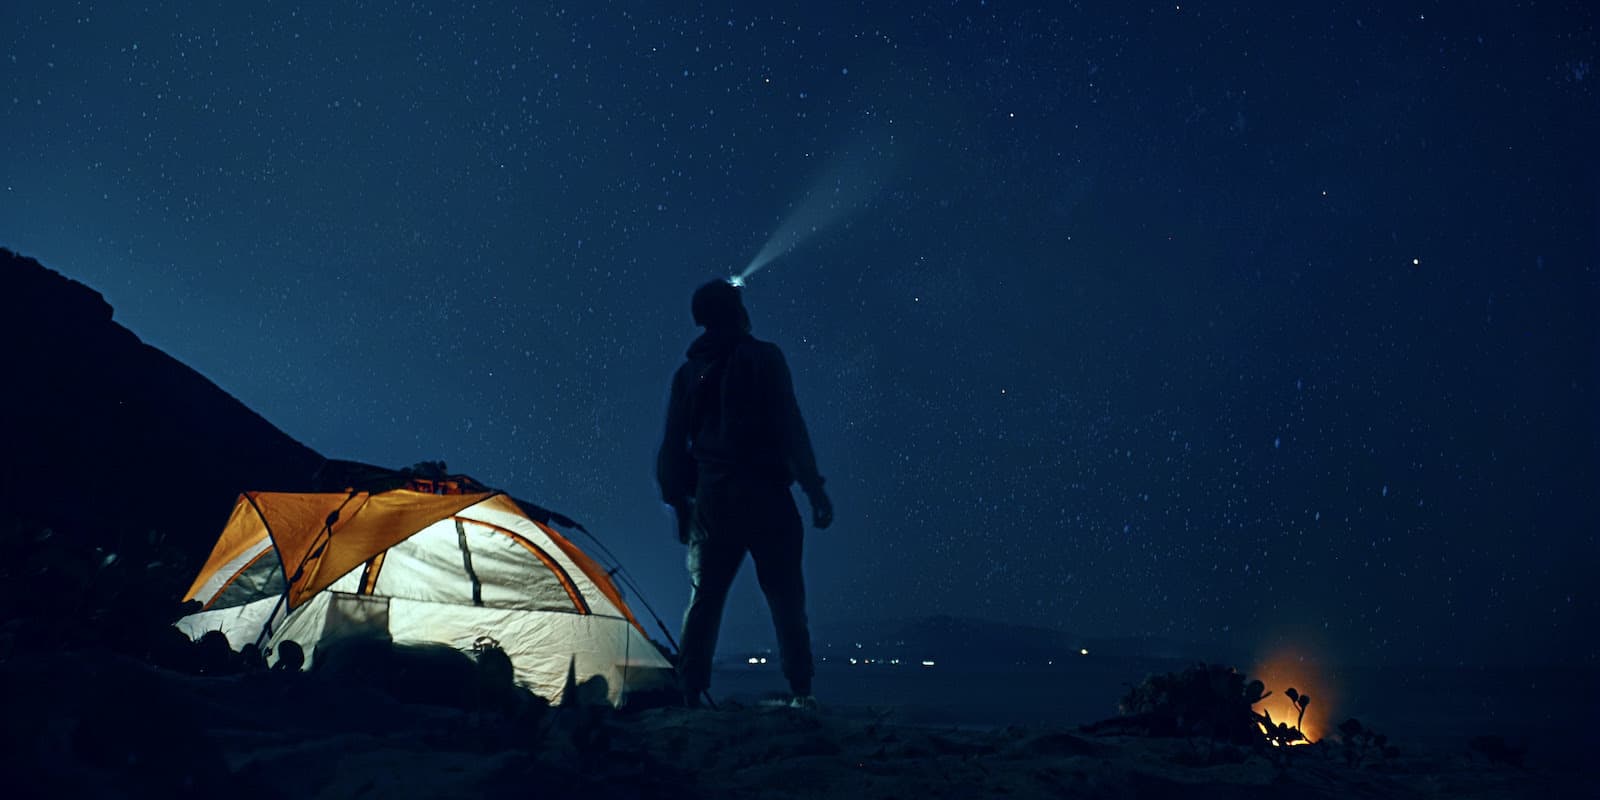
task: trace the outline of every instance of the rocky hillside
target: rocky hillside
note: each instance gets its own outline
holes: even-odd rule
[[[0,415],[0,525],[38,529],[104,544],[157,532],[186,557],[203,559],[241,489],[307,489],[323,457],[282,432],[205,377],[153,347],[113,320],[113,309],[97,292],[14,252],[0,248],[0,374],[4,374],[4,413]]]

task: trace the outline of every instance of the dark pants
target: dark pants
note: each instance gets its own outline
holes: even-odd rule
[[[746,552],[752,556],[761,588],[766,598],[776,631],[783,672],[795,694],[810,695],[814,668],[806,613],[802,570],[803,524],[789,488],[778,482],[733,476],[702,476],[695,506],[695,523],[691,531],[687,560],[692,592],[682,627],[680,668],[686,692],[697,693],[709,688],[711,665],[726,598]]]

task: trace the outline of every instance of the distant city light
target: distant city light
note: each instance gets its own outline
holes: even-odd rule
[[[922,660],[921,665],[925,667],[932,667],[936,665],[936,662],[932,660]]]
[[[1080,654],[1086,656],[1090,653],[1089,652],[1087,648],[1082,648],[1084,649],[1080,649]]]

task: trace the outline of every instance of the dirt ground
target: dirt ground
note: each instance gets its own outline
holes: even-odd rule
[[[1467,750],[1401,749],[1400,755],[1351,766],[1336,743],[1296,748],[1289,754],[1213,745],[1207,741],[1088,736],[1075,729],[1038,726],[976,729],[899,722],[892,707],[868,713],[725,704],[720,710],[657,709],[629,714],[598,708],[461,709],[402,702],[368,688],[297,673],[258,673],[226,677],[182,676],[113,655],[37,655],[0,664],[6,712],[3,767],[13,797],[159,797],[448,798],[581,796],[597,798],[953,798],[998,797],[1548,798],[1595,796],[1596,783],[1580,774],[1520,769]]]

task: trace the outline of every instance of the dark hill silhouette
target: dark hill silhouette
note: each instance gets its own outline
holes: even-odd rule
[[[203,559],[240,491],[250,489],[309,490],[323,457],[282,432],[196,371],[144,342],[113,320],[113,310],[99,293],[10,250],[0,249],[0,370],[6,377],[0,427],[0,525],[46,529],[111,545],[119,538],[158,532],[188,558]]]
[[[976,668],[1009,668],[1019,665],[1036,665],[1077,657],[1085,648],[1098,657],[1189,660],[1218,657],[1217,648],[1154,636],[1092,637],[1042,626],[942,615],[870,622],[830,631],[825,639],[835,655],[860,643],[865,657],[897,657],[909,660],[932,658],[949,665]]]

